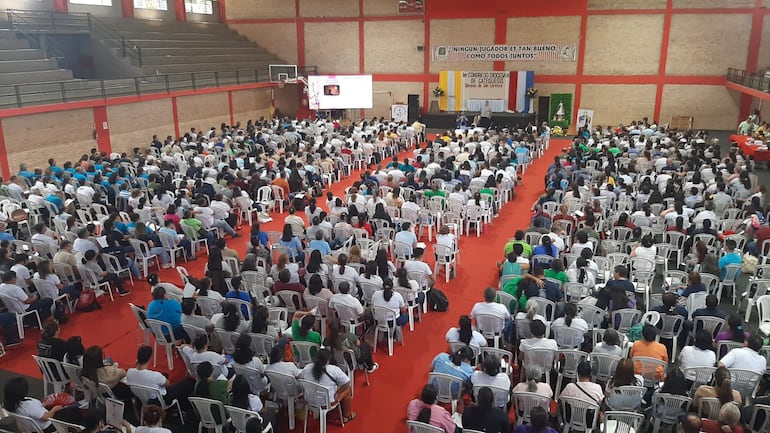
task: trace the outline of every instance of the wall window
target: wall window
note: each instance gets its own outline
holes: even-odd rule
[[[134,0],[134,7],[138,9],[146,9],[166,11],[168,10],[167,0]]]
[[[200,14],[204,14],[213,15],[213,7],[212,0],[185,0],[185,12],[190,13]]]
[[[71,4],[92,5],[101,6],[112,6],[112,0],[69,0],[70,5]]]

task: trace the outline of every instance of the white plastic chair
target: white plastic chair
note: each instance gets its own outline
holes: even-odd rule
[[[677,350],[679,337],[682,331],[685,317],[673,314],[664,314],[662,317],[662,327],[659,335],[659,339],[672,340],[672,349],[670,359],[677,359]]]
[[[38,356],[33,355],[33,358],[38,365],[43,375],[43,391],[44,395],[54,394],[63,391],[70,382],[69,378],[62,366],[60,361],[55,359]],[[51,388],[51,392],[48,392],[49,384]]]
[[[428,383],[435,385],[438,391],[437,402],[445,404],[450,402],[453,413],[457,411],[458,405],[462,403],[463,380],[453,375],[431,372],[433,373],[429,373]]]
[[[556,390],[562,390],[562,384],[565,377],[570,383],[577,378],[577,365],[588,358],[588,353],[582,351],[569,349],[570,350],[559,350],[557,354],[558,358],[558,368],[559,368],[557,377]]]
[[[729,370],[731,378],[731,382],[733,389],[740,392],[747,404],[752,401],[756,394],[762,374],[749,370],[743,369],[731,368]]]
[[[640,409],[643,397],[646,391],[646,388],[639,386],[619,386],[608,389],[609,393],[605,400],[607,405],[611,410],[620,411],[631,411],[635,412]]]
[[[599,413],[599,406],[596,402],[570,397],[562,397],[559,401],[561,410],[560,412],[564,419],[563,433],[567,433],[571,430],[586,432],[590,432],[597,424]],[[592,415],[589,422],[589,413]],[[564,416],[569,413],[568,417]]]
[[[292,375],[267,370],[265,374],[268,378],[275,398],[280,402],[286,401],[287,405],[289,430],[294,430],[296,421],[295,412],[295,403],[302,395],[302,388],[298,380]]]
[[[444,429],[424,423],[417,421],[406,420],[408,433],[445,433]],[[463,429],[463,432],[468,432],[468,429]]]
[[[85,427],[81,425],[70,423],[53,418],[50,419],[50,420],[55,429],[57,433],[67,433],[80,432],[85,430]]]
[[[749,430],[753,433],[763,433],[770,430],[770,405],[765,405],[755,404],[752,410],[751,417],[750,421],[747,426]],[[764,420],[761,425],[757,426],[757,419],[759,414],[764,415]]]
[[[135,384],[129,385],[133,394],[138,398],[141,403],[141,407],[142,411],[139,413],[143,413],[144,407],[150,404],[160,404],[164,411],[168,411],[169,408],[175,407],[179,414],[180,420],[184,425],[184,418],[179,401],[175,399],[169,404],[166,403],[164,398],[161,394],[160,389],[153,387]],[[143,424],[143,416],[139,419]],[[156,400],[158,402],[150,401],[152,400]]]
[[[340,420],[344,428],[344,419],[341,405],[337,402],[333,403],[329,397],[329,392],[327,388],[311,381],[300,379],[299,383],[303,390],[304,398],[306,403],[305,408],[304,433],[307,433],[307,421],[311,410],[319,415],[320,423],[320,433],[326,433],[327,429],[327,413],[333,410],[339,410],[340,414]]]
[[[652,417],[654,420],[653,429],[653,433],[658,433],[661,424],[672,425],[676,425],[679,421],[679,417],[687,413],[688,408],[692,400],[688,397],[664,393],[657,393],[652,396]]]
[[[235,351],[235,344],[240,335],[236,332],[232,332],[221,329],[215,329],[215,333],[222,347],[223,354],[232,355]]]
[[[640,366],[640,374],[643,378],[646,387],[653,387],[659,383],[667,366],[666,362],[658,359],[649,357],[638,356],[632,358],[633,363]]]
[[[176,240],[171,234],[162,232],[158,232],[159,239],[162,246],[168,252],[170,259],[171,267],[176,267],[176,260],[177,254],[181,252],[182,258],[183,256],[185,262],[188,262],[187,254],[185,248],[180,245],[176,245]]]
[[[156,268],[160,270],[160,262],[157,255],[151,254],[149,246],[146,242],[136,239],[129,239],[129,241],[134,250],[135,256],[135,260],[141,263],[143,273],[142,275],[146,277],[148,275],[149,263],[154,260]]]
[[[514,392],[512,395],[513,406],[516,412],[516,425],[518,426],[530,422],[530,414],[533,407],[543,407],[548,411],[550,408],[551,399],[540,394],[527,392]]]
[[[43,431],[32,418],[7,411],[8,417],[14,420],[17,427],[21,433],[44,433]]]
[[[258,412],[248,410],[228,405],[224,406],[232,421],[232,426],[236,433],[246,433],[246,424],[250,418],[258,418],[261,425],[262,419]],[[268,423],[260,433],[269,433],[273,432],[272,424]]]
[[[751,290],[743,293],[742,298],[746,300],[747,303],[744,321],[749,322],[751,316],[752,310],[756,305],[757,300],[761,297],[768,294],[768,290],[770,287],[770,279],[761,278],[749,280],[748,289],[754,287],[753,296],[751,296]],[[766,276],[770,277],[770,273]]]
[[[304,368],[307,365],[311,364],[315,355],[320,348],[318,344],[306,341],[291,341],[290,345],[295,355],[295,362],[300,368]]]
[[[81,279],[84,288],[90,288],[94,290],[102,290],[106,291],[109,295],[112,301],[114,301],[114,297],[110,283],[107,281],[100,282],[96,274],[90,269],[84,266],[76,266]]]
[[[505,323],[505,320],[501,317],[489,314],[479,314],[475,316],[476,328],[485,338],[494,340],[494,347],[499,348],[500,346],[500,340]]]
[[[613,355],[602,353],[591,353],[592,375],[592,380],[606,384],[613,376],[618,363],[621,358]]]
[[[394,344],[397,325],[395,323],[396,317],[393,311],[387,307],[373,306],[372,309],[373,316],[375,323],[373,351],[376,351],[380,331],[381,332],[385,333],[388,346],[388,352],[389,356],[393,355]],[[401,344],[404,345],[403,333],[401,333]]]
[[[24,339],[24,317],[31,315],[36,318],[39,330],[42,330],[42,325],[38,311],[34,309],[21,311],[11,311],[9,307],[9,312],[14,313],[16,317],[17,331],[20,339]],[[7,308],[11,305],[16,301],[5,296],[0,295],[0,299]]]
[[[172,327],[169,323],[152,319],[146,319],[145,322],[155,337],[153,352],[153,366],[157,366],[157,346],[160,345],[165,347],[167,358],[167,364],[170,370],[173,370],[173,348],[176,342]]]
[[[202,432],[204,428],[208,430],[213,430],[217,433],[222,433],[223,431],[224,424],[227,420],[227,416],[222,401],[198,397],[188,397],[189,402],[191,403],[200,420],[198,428],[198,433]],[[218,423],[214,415],[215,411],[217,413],[219,421]]]
[[[639,413],[626,411],[608,411],[604,413],[604,419],[602,433],[628,433],[639,432],[645,417],[644,415]]]
[[[698,413],[701,418],[705,419],[718,420],[718,417],[721,406],[721,403],[719,399],[714,397],[701,397],[698,404]]]
[[[445,282],[449,284],[450,276],[450,269],[454,266],[456,270],[456,263],[455,256],[456,252],[454,248],[449,247],[445,245],[435,244],[433,246],[433,250],[436,257],[436,261],[434,267],[434,275],[438,276],[439,271],[443,266],[445,275]]]

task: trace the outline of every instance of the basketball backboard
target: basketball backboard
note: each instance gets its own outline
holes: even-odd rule
[[[270,82],[275,83],[296,82],[297,78],[297,65],[275,65],[271,64],[269,67]]]

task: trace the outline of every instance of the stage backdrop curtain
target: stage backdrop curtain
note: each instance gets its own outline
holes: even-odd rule
[[[439,107],[441,111],[480,111],[488,100],[492,112],[502,112],[507,110],[521,112],[529,112],[531,102],[526,95],[527,89],[534,87],[534,71],[440,71],[439,78],[439,87],[444,90],[445,95],[439,98]]]

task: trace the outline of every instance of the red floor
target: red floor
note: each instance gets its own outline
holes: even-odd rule
[[[443,274],[439,275],[437,286],[446,293],[450,300],[450,310],[443,313],[431,312],[423,316],[423,322],[415,324],[415,332],[405,331],[404,346],[396,345],[394,357],[387,357],[387,347],[381,347],[374,355],[381,368],[370,376],[371,385],[366,387],[362,373],[356,377],[356,392],[353,404],[358,419],[349,424],[345,431],[361,431],[365,428],[380,432],[404,432],[405,409],[408,401],[416,397],[426,380],[430,363],[434,356],[447,348],[444,337],[447,328],[456,325],[458,317],[469,312],[474,303],[480,300],[483,289],[498,282],[494,263],[502,259],[502,251],[505,241],[512,236],[515,230],[529,225],[530,206],[543,191],[542,178],[554,157],[567,142],[554,140],[544,156],[532,164],[524,176],[524,184],[516,188],[516,198],[503,207],[500,216],[484,229],[481,237],[462,236],[460,240],[460,260],[456,278],[445,284]],[[143,281],[137,281],[129,296],[111,301],[102,297],[103,310],[77,314],[62,328],[61,338],[66,339],[73,335],[81,335],[85,346],[98,345],[103,347],[105,354],[126,368],[134,363],[137,344],[137,326],[127,304],[146,305],[150,300],[149,285]],[[0,359],[0,369],[35,377],[42,377],[32,358],[40,331],[27,327],[24,346],[9,350],[7,355]],[[248,226],[243,226],[241,238],[227,241],[229,246],[245,254],[249,230]],[[180,279],[175,269],[159,270],[160,280],[180,284]],[[201,276],[206,257],[183,265],[195,276]],[[351,177],[333,186],[330,190],[337,196],[359,176],[357,172]],[[264,230],[281,230],[284,216],[273,214],[274,221],[265,225]],[[180,358],[175,358],[172,379],[180,377],[184,374],[184,366]],[[158,355],[158,370],[167,371],[165,356],[162,348]],[[310,431],[317,431],[316,422],[311,421]],[[330,431],[342,431],[339,427],[331,425]],[[426,254],[426,260],[431,260],[432,254]]]

